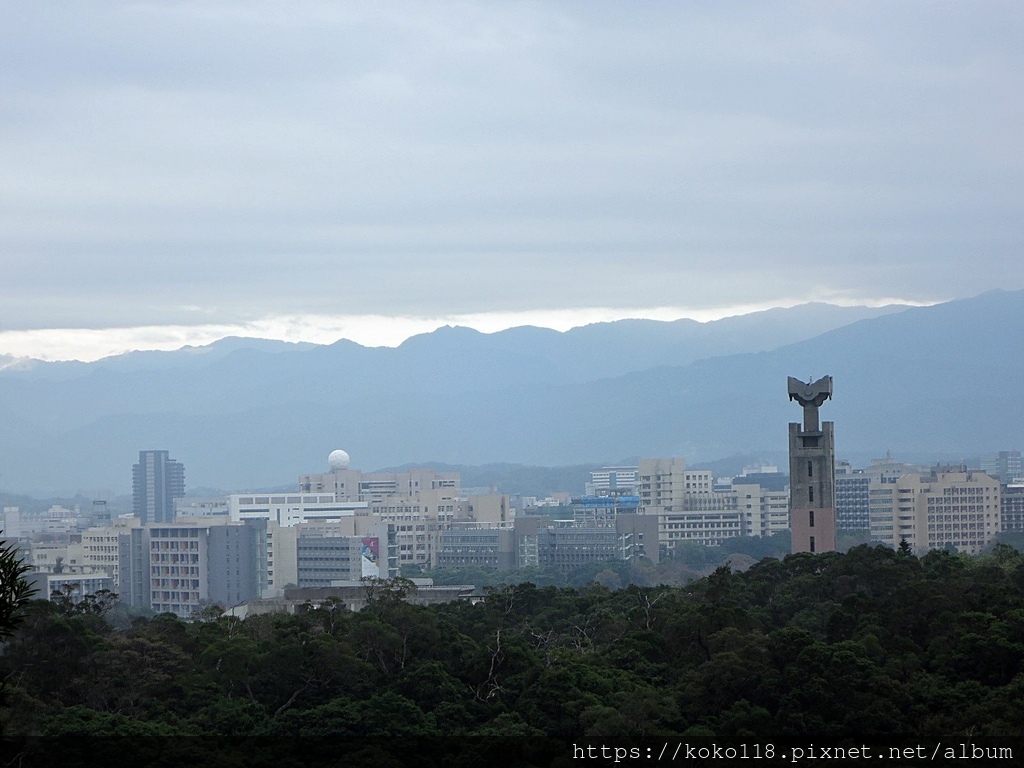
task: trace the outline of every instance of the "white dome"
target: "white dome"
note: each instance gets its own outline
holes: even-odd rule
[[[333,451],[329,454],[328,461],[329,466],[332,471],[347,469],[350,463],[350,456],[346,451],[339,449]]]

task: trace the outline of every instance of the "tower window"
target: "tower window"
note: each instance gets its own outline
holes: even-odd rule
[[[807,465],[808,477],[813,477],[813,461],[808,461]]]
[[[809,512],[809,527],[814,527],[815,525],[814,511],[812,510],[810,511]]]
[[[812,554],[816,551],[815,542],[815,538],[816,537],[812,536],[809,539],[809,549]]]
[[[808,488],[809,500],[809,502],[813,503],[814,501],[814,497],[813,486],[812,486]]]

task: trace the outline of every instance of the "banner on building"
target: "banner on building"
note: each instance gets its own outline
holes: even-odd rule
[[[362,541],[361,572],[362,577],[379,578],[380,574],[379,562],[380,548],[378,538],[364,537]]]

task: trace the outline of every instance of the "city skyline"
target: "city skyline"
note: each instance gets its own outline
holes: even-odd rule
[[[25,765],[550,766],[576,761],[889,759],[1018,760],[1024,747],[1024,457],[1024,257],[1024,4],[993,0],[977,3],[697,3],[249,0],[87,0],[0,4],[0,754]]]

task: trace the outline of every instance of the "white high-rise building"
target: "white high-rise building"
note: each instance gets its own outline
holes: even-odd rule
[[[999,481],[980,471],[961,466],[936,469],[927,474],[906,473],[893,482],[873,483],[870,488],[871,524],[872,539],[897,548],[904,539],[915,553],[952,546],[961,551],[977,555],[1002,530],[1001,511],[1001,490]]]

